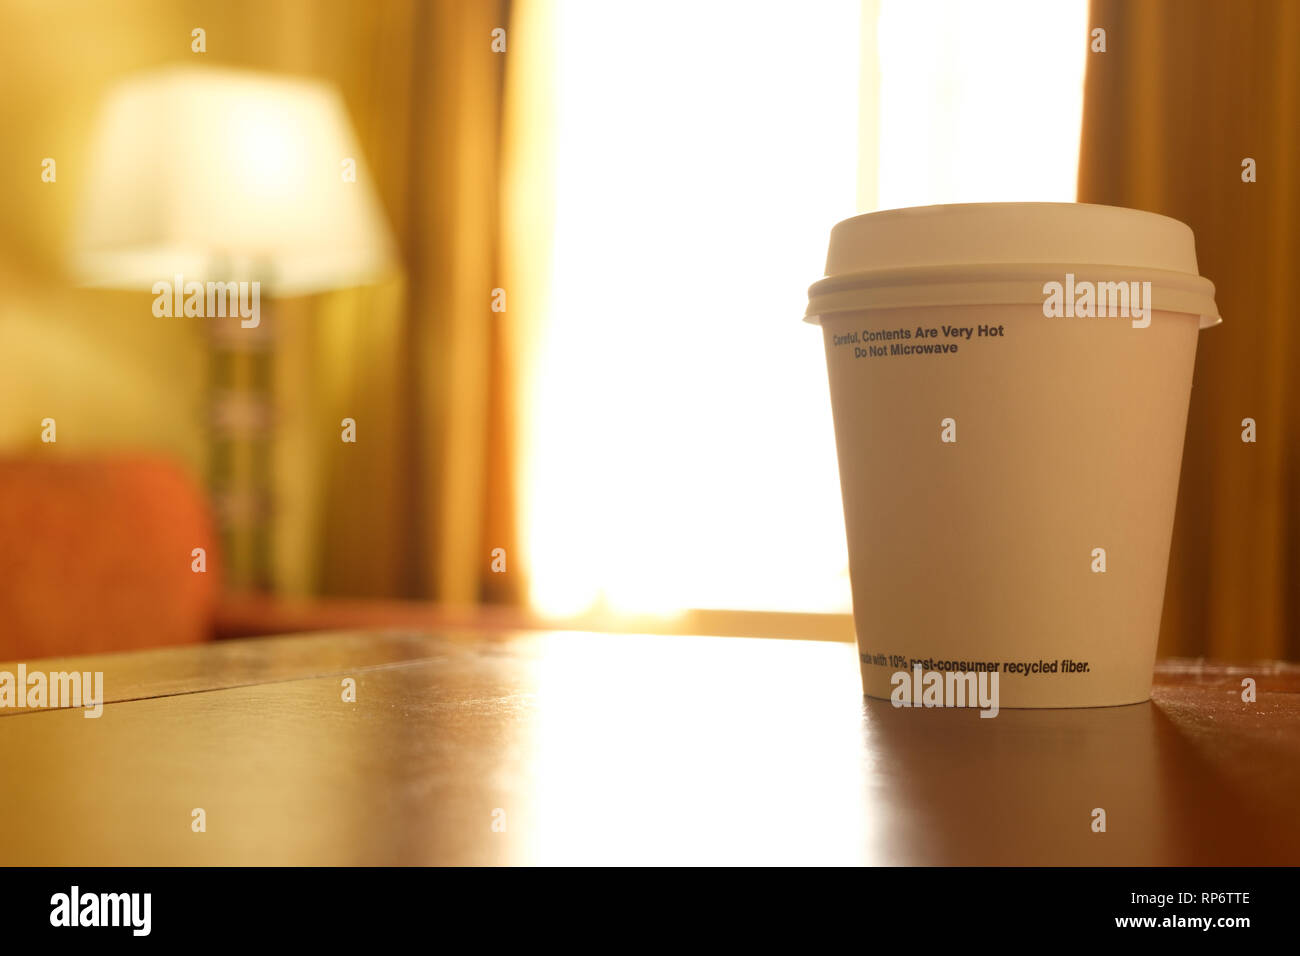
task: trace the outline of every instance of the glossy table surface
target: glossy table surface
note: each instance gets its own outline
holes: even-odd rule
[[[855,650],[850,644],[763,639],[608,635],[566,632],[303,635],[25,664],[29,670],[103,670],[107,704],[97,720],[77,710],[0,710],[0,863],[12,865],[667,863],[1064,864],[1300,864],[1300,668],[1286,664],[1228,667],[1169,661],[1160,666],[1152,702],[1123,708],[1003,711],[991,721],[970,710],[899,710],[861,697]],[[1243,703],[1240,681],[1254,677],[1259,699]],[[1106,810],[1106,833],[1092,832],[1094,808]],[[356,681],[356,702],[343,701],[343,680]],[[205,811],[205,832],[191,829],[195,808]]]

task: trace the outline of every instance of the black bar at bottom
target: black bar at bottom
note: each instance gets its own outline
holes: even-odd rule
[[[1070,940],[1103,938],[1183,944],[1196,937],[1232,946],[1256,933],[1287,934],[1294,926],[1295,869],[933,868],[846,870],[622,870],[598,873],[577,869],[545,873],[483,869],[339,869],[303,868],[109,869],[11,869],[4,872],[8,888],[0,897],[0,920],[6,941],[145,944],[151,941],[245,942],[263,938],[334,947],[407,933],[424,942],[465,947],[464,933],[496,948],[506,934],[537,943],[557,933],[573,942],[606,923],[622,927],[619,938],[600,936],[613,947],[657,937],[683,944],[704,934],[730,940],[757,938],[773,944],[778,933],[792,934],[811,949],[824,934],[907,940],[922,947],[944,940],[993,943],[1000,937],[1056,947]]]

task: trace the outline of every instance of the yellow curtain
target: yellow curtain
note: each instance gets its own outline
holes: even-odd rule
[[[340,89],[394,234],[400,260],[391,277],[370,286],[269,303],[276,325],[273,553],[274,581],[281,594],[430,598],[454,604],[519,599],[519,566],[511,561],[507,575],[490,573],[491,549],[501,547],[514,557],[512,401],[502,330],[491,308],[492,290],[505,284],[498,270],[498,158],[506,55],[492,51],[492,30],[509,25],[507,2],[304,0],[71,0],[63,5],[3,3],[8,54],[0,62],[0,118],[8,146],[0,156],[5,202],[0,202],[0,282],[5,292],[0,309],[0,386],[0,451],[32,453],[42,416],[59,417],[59,455],[141,448],[165,451],[201,475],[206,466],[203,330],[179,320],[150,323],[149,294],[72,289],[64,268],[93,121],[104,92],[125,75],[168,64],[230,66],[321,78]],[[339,422],[346,416],[357,420],[357,445],[341,444]],[[41,183],[41,158],[58,158],[58,185]],[[191,29],[205,28],[207,53],[191,52]]]
[[[418,52],[414,94],[411,265],[411,335],[407,342],[408,372],[414,383],[413,407],[420,410],[414,428],[426,437],[414,473],[423,493],[416,496],[420,519],[432,530],[422,568],[424,592],[450,603],[471,603],[485,596],[504,601],[515,597],[517,574],[492,574],[491,550],[504,547],[508,570],[513,550],[513,469],[506,425],[511,393],[502,357],[505,337],[492,303],[504,286],[498,263],[499,162],[504,74],[508,53],[493,52],[493,30],[507,28],[506,4],[438,0],[418,6],[414,43]]]
[[[1223,3],[1218,0],[1093,0],[1089,27],[1106,29],[1106,51],[1088,54],[1078,200],[1146,209],[1181,219],[1194,229],[1201,272],[1215,282],[1223,324],[1200,337],[1160,645],[1160,653],[1237,659],[1300,658],[1300,377],[1300,327],[1296,322],[1295,278],[1300,246],[1300,4],[1285,0]],[[1242,442],[1243,418],[1257,423],[1257,442]],[[1254,160],[1257,182],[1243,182],[1244,161]]]

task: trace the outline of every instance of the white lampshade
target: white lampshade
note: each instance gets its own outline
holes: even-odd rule
[[[119,84],[105,99],[88,162],[86,196],[75,238],[73,269],[85,284],[145,289],[180,272],[188,279],[259,279],[277,294],[290,295],[361,284],[380,277],[393,262],[393,244],[385,218],[338,92],[322,82],[238,70],[180,67],[136,75]],[[356,161],[356,182],[346,181],[343,175],[345,160]]]

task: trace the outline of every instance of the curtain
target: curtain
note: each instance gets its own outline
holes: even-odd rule
[[[507,52],[493,52],[493,30],[508,27],[507,3],[436,0],[417,6],[414,36],[416,71],[412,124],[414,139],[410,195],[415,215],[411,239],[411,321],[407,346],[408,374],[414,383],[413,406],[417,411],[413,446],[429,436],[412,472],[417,482],[416,505],[425,528],[422,593],[457,605],[480,600],[512,601],[518,598],[518,561],[512,574],[509,558],[514,552],[514,466],[508,424],[512,393],[504,351],[507,339],[501,316],[508,314],[509,298],[499,267],[500,130]],[[506,554],[506,574],[491,572],[491,552],[500,547]],[[506,307],[506,313],[492,311],[493,302]],[[493,291],[505,289],[504,300]]]
[[[1194,229],[1201,272],[1214,281],[1224,325],[1200,334],[1160,644],[1161,655],[1195,655],[1235,659],[1300,658],[1300,377],[1300,340],[1294,285],[1300,245],[1300,4],[1282,0],[1224,3],[1217,0],[1093,0],[1089,28],[1105,28],[1107,50],[1088,54],[1078,200],[1146,209],[1182,220]],[[1257,442],[1241,441],[1246,417],[1256,421]],[[1257,182],[1243,182],[1243,161],[1255,160]]]
[[[499,270],[499,154],[506,55],[492,51],[492,30],[508,26],[508,4],[434,0],[371,5],[339,4],[333,15],[322,16],[316,4],[300,4],[296,14],[318,34],[301,45],[309,69],[329,69],[332,63],[349,63],[343,86],[355,90],[357,122],[403,253],[405,284],[397,298],[398,317],[388,325],[370,289],[366,301],[332,304],[355,342],[316,357],[337,367],[322,380],[335,382],[360,369],[356,387],[342,394],[357,407],[374,412],[367,463],[362,466],[333,433],[323,435],[324,474],[328,476],[321,513],[328,521],[311,552],[320,556],[319,591],[332,594],[426,598],[448,603],[516,602],[521,594],[514,536],[514,448],[509,428],[511,397],[503,324],[491,309],[493,290],[504,286]],[[505,549],[507,574],[491,573],[491,552]],[[348,412],[338,401],[331,423]]]
[[[514,553],[513,444],[509,435],[509,381],[502,361],[503,335],[491,309],[492,290],[503,285],[498,268],[498,161],[506,55],[492,51],[492,30],[507,26],[507,3],[397,0],[374,4],[289,0],[272,6],[279,16],[272,33],[282,40],[264,53],[286,70],[331,76],[343,91],[401,251],[401,276],[391,283],[322,297],[301,315],[301,347],[282,350],[288,394],[312,393],[311,417],[325,426],[296,430],[301,448],[286,449],[276,464],[285,502],[302,493],[314,499],[295,523],[283,508],[278,515],[282,592],[431,599],[450,604],[517,601],[519,573],[492,574],[491,549]],[[337,425],[345,416],[356,419],[359,438],[355,447],[339,443]],[[295,570],[304,584],[290,583]]]

